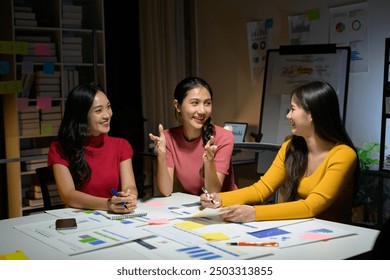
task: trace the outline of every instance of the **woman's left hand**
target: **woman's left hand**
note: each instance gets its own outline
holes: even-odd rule
[[[215,140],[214,136],[211,136],[209,141],[206,144],[204,148],[205,149],[203,154],[203,158],[204,162],[208,162],[213,160],[215,155],[215,150],[216,152],[217,147],[215,144],[214,146]]]
[[[232,205],[234,206],[229,206],[221,208],[221,213],[220,218],[227,222],[234,222],[238,223],[251,222],[256,220],[256,214],[255,209],[253,206],[245,205]]]

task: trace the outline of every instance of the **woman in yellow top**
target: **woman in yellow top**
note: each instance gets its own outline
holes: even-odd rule
[[[296,219],[313,217],[347,223],[351,221],[351,217],[354,189],[360,172],[356,150],[345,129],[340,116],[338,99],[334,89],[327,82],[315,81],[299,87],[292,92],[291,101],[291,107],[286,117],[290,121],[292,132],[292,137],[283,143],[269,170],[253,185],[233,191],[207,194],[202,194],[200,198],[202,206],[213,208],[223,207],[221,216],[225,221],[236,222],[243,222],[284,219]],[[264,204],[276,191],[278,191],[278,204]]]

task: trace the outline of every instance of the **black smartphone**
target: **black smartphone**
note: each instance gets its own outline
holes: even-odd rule
[[[55,224],[56,228],[56,230],[72,229],[76,229],[77,227],[77,223],[75,218],[66,218],[62,219],[57,219]]]

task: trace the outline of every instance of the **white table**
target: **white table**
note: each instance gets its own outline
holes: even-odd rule
[[[135,259],[139,260],[146,259],[144,254],[137,253],[132,247],[131,243],[125,244],[72,256],[66,254],[37,240],[14,228],[14,226],[50,220],[54,217],[46,213],[41,213],[28,216],[3,220],[0,221],[0,234],[1,238],[0,247],[0,254],[10,253],[20,249],[31,259],[41,260],[48,259],[56,260],[77,259],[86,259],[91,260],[95,259],[118,260]],[[271,254],[260,259],[278,259],[287,260],[291,259],[308,260],[333,260],[348,259],[366,253],[370,251],[380,231],[344,224],[331,222],[322,220],[318,220],[331,227],[345,230],[354,233],[355,235],[334,239],[301,245],[288,248],[264,248],[256,247],[260,250],[266,250],[271,249]],[[139,206],[147,210],[151,202],[161,202],[178,206],[184,204],[199,202],[199,197],[181,193],[174,193],[169,197],[158,197],[145,200],[139,202]],[[270,228],[282,226],[291,223],[291,220],[258,222],[264,228]]]

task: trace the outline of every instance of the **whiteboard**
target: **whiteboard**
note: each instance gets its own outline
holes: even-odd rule
[[[337,47],[333,44],[325,45],[311,45],[281,46],[280,49],[271,49],[267,51],[266,64],[264,75],[263,92],[260,115],[259,128],[259,135],[262,135],[261,142],[280,144],[284,142],[285,137],[291,134],[291,128],[286,116],[290,107],[290,95],[293,89],[303,84],[316,80],[321,80],[327,82],[333,86],[337,94],[339,102],[341,117],[345,123],[349,75],[350,55],[351,52],[350,47]]]

